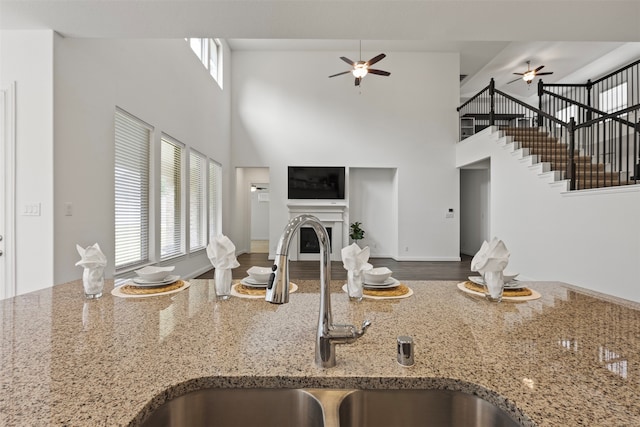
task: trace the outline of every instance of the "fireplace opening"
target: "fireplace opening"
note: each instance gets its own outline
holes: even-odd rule
[[[320,254],[320,247],[318,239],[314,229],[310,227],[302,227],[299,231],[299,253],[304,254]],[[326,227],[328,233],[330,245],[331,248],[332,236],[332,227]]]

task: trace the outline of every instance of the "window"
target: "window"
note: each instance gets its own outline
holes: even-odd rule
[[[190,150],[189,174],[190,185],[189,190],[190,222],[189,220],[190,238],[190,251],[202,249],[206,246],[207,215],[206,204],[206,158],[197,152]]]
[[[115,117],[115,166],[114,170],[115,192],[115,265],[116,271],[126,268],[132,268],[147,263],[149,258],[149,151],[152,128],[141,121],[120,110],[116,110]]]
[[[218,233],[219,228],[218,215],[219,198],[220,194],[221,172],[221,166],[212,160],[209,160],[209,237],[211,241]]]
[[[626,82],[604,91],[599,94],[599,109],[607,113],[613,113],[623,109],[627,108],[627,84]]]
[[[160,192],[160,257],[163,259],[183,254],[184,250],[182,223],[183,212],[182,205],[182,169],[184,146],[164,135],[161,140]]]
[[[222,61],[222,50],[219,40],[211,38],[186,38],[187,42],[196,55],[218,84],[222,88],[222,74],[220,66]]]

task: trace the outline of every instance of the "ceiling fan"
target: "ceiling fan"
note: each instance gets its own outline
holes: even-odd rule
[[[554,73],[552,72],[544,72],[540,73],[539,71],[544,67],[544,64],[531,71],[530,65],[530,61],[527,61],[527,71],[523,73],[514,73],[512,74],[523,76],[507,83],[508,84],[518,81],[522,79],[528,84],[532,84],[531,83],[535,77],[543,75],[549,75]]]
[[[340,57],[340,59],[352,66],[352,69],[329,76],[330,78],[350,73],[355,77],[355,86],[359,86],[363,78],[368,74],[374,74],[384,76],[389,76],[391,72],[370,68],[370,66],[378,62],[387,56],[383,52],[367,61],[361,61],[361,40],[360,42],[360,61],[353,61],[345,57]]]

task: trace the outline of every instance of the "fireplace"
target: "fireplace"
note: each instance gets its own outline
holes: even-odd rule
[[[299,231],[299,254],[320,254],[320,247],[318,238],[314,229],[310,227],[302,227]],[[332,227],[325,227],[328,233],[330,246],[331,248],[332,236]]]
[[[289,213],[289,217],[292,218],[302,214],[309,214],[317,217],[327,230],[330,240],[331,261],[341,261],[341,251],[344,242],[348,242],[347,229],[344,225],[347,221],[346,216],[347,203],[341,202],[336,203],[334,202],[325,203],[314,201],[298,201],[288,203]],[[312,227],[306,226],[302,226],[298,231],[298,238],[294,238],[291,243],[289,254],[291,260],[320,260],[319,246],[315,232]]]

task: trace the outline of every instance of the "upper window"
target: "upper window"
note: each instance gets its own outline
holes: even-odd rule
[[[184,253],[184,242],[182,226],[183,222],[182,193],[182,170],[184,147],[179,143],[164,135],[161,140],[160,196],[160,255],[161,259],[177,256]]]
[[[126,268],[132,268],[147,263],[149,259],[149,163],[150,141],[152,128],[143,122],[120,110],[116,110],[115,117],[115,263],[116,271]]]
[[[625,82],[610,89],[604,91],[599,94],[599,109],[607,113],[613,113],[623,109],[627,108],[627,83]]]
[[[211,38],[188,38],[187,40],[191,48],[202,63],[219,85],[222,88],[222,73],[221,69],[222,57],[222,50],[219,40]]]
[[[189,209],[190,248],[191,251],[202,249],[206,246],[207,225],[206,188],[206,179],[207,165],[206,158],[202,155],[190,149],[189,176]]]

